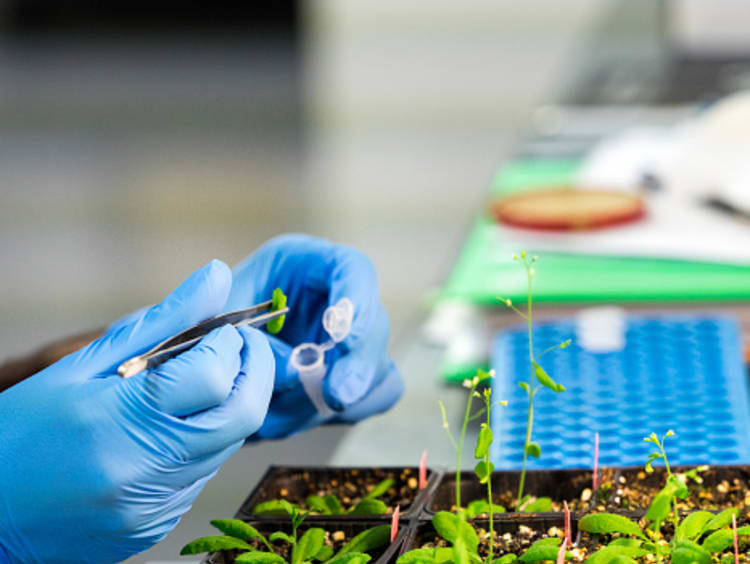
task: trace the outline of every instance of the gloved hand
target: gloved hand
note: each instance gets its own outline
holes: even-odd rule
[[[403,384],[398,372],[388,354],[389,320],[379,298],[376,273],[368,258],[354,249],[304,235],[286,235],[270,240],[234,269],[232,290],[224,311],[240,309],[270,298],[275,287],[280,287],[288,297],[289,310],[283,330],[276,336],[268,336],[276,361],[276,375],[273,398],[266,420],[252,439],[284,437],[325,422],[353,422],[388,409],[399,399],[403,391]],[[293,347],[303,342],[321,343],[329,339],[322,326],[323,311],[343,297],[349,298],[354,306],[354,316],[350,335],[325,355],[329,369],[322,385],[325,402],[337,413],[323,421],[300,385],[296,371],[287,364]]]
[[[194,274],[161,303],[107,333],[104,337],[0,394],[0,554],[13,562],[118,562],[155,544],[175,526],[209,479],[263,422],[273,387],[274,359],[265,335],[254,329],[217,328],[191,349],[157,367],[124,380],[116,374],[118,364],[195,323],[221,312],[231,288],[231,271],[216,260]]]

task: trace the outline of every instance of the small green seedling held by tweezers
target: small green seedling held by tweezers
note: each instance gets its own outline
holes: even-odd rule
[[[287,303],[287,297],[280,288],[276,287],[273,292],[272,297],[271,313],[284,308],[285,308]],[[272,334],[276,334],[280,332],[283,327],[285,320],[285,315],[273,319],[267,323],[266,328],[267,331]]]

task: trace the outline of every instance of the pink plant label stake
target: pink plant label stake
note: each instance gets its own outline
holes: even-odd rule
[[[568,501],[564,501],[564,527],[565,541],[570,545],[572,544],[571,531],[571,524],[569,508],[567,502]]]
[[[557,555],[556,564],[564,564],[565,560],[566,553],[566,549],[568,545],[568,540],[569,539],[565,538],[562,543],[560,547],[559,551]]]
[[[599,434],[597,431],[595,434],[594,456],[593,467],[593,488],[592,493],[596,492],[598,488],[598,483],[599,473],[598,469],[599,447]]]
[[[425,449],[422,454],[420,461],[419,470],[419,491],[425,488],[427,484],[427,450]]]
[[[734,556],[735,564],[739,564],[738,536],[737,531],[736,517],[733,513],[732,516],[733,537],[734,551]]]
[[[397,535],[399,527],[400,511],[400,506],[397,505],[393,513],[392,517],[391,526],[390,541],[393,542]]]

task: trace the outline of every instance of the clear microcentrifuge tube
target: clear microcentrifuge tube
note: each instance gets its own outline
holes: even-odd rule
[[[311,343],[304,343],[295,347],[290,358],[290,365],[298,371],[299,378],[306,393],[319,413],[323,416],[328,416],[333,413],[324,400],[322,390],[323,379],[326,373],[325,353],[347,337],[350,331],[354,312],[352,302],[347,298],[342,298],[335,305],[327,307],[323,314],[322,325],[331,338],[324,343],[319,344]]]

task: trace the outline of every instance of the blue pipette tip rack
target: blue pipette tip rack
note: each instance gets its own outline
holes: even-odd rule
[[[750,408],[748,379],[743,361],[739,325],[733,318],[721,315],[691,315],[633,316],[625,317],[625,346],[617,352],[596,353],[585,350],[576,341],[576,321],[571,319],[536,325],[533,331],[535,352],[540,352],[570,338],[573,344],[563,350],[553,350],[539,361],[552,378],[567,388],[560,394],[543,387],[535,397],[532,440],[540,445],[542,453],[539,459],[529,458],[528,468],[542,469],[592,467],[595,431],[600,435],[599,466],[643,466],[653,447],[642,439],[654,431],[660,437],[671,428],[677,435],[667,439],[666,446],[670,464],[750,464]],[[529,398],[517,383],[529,380],[528,340],[525,326],[503,331],[495,337],[492,352],[492,365],[496,373],[493,383],[493,402],[508,400],[508,406],[493,406],[492,426],[495,439],[491,448],[491,458],[497,469],[517,469],[521,468]]]

